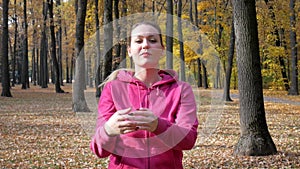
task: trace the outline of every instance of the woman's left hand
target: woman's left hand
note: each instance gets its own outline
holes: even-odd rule
[[[131,117],[130,116],[129,120],[137,122],[136,123],[137,129],[140,130],[146,130],[152,132],[156,130],[158,123],[158,119],[150,109],[145,108],[141,108],[137,110],[130,113]]]

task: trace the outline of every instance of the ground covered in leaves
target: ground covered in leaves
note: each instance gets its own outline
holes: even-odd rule
[[[72,110],[72,101],[71,86],[67,85],[62,88],[70,93],[60,94],[56,94],[52,85],[47,89],[43,89],[33,86],[27,90],[21,90],[19,85],[11,89],[13,98],[0,97],[0,168],[106,168],[107,163],[107,159],[98,159],[91,152],[89,148],[90,137],[81,126],[80,121]],[[287,96],[285,92],[265,91],[265,96],[272,98],[276,98],[274,103],[271,99],[265,103],[266,116],[270,132],[278,150],[277,155],[258,157],[253,157],[233,156],[233,149],[239,138],[239,126],[238,99],[234,99],[234,102],[226,103],[224,109],[220,115],[219,121],[216,121],[217,127],[211,135],[200,134],[194,149],[185,152],[184,157],[184,167],[188,169],[191,168],[300,168],[300,104],[300,96]],[[199,113],[200,124],[207,119],[207,114],[203,114]],[[203,125],[199,125],[199,131],[203,129]],[[285,101],[278,103],[278,98]]]

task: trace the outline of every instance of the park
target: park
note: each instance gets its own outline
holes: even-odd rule
[[[14,97],[10,98],[0,97],[0,115],[1,129],[0,166],[6,168],[106,168],[107,163],[107,159],[99,159],[90,151],[89,146],[90,138],[81,125],[80,119],[76,117],[76,113],[73,112],[71,107],[72,99],[71,93],[57,94],[54,91],[54,85],[50,85],[48,89],[42,89],[36,86],[28,90],[23,90],[17,87],[12,90]],[[238,140],[240,134],[238,108],[238,99],[226,104],[219,123],[214,133],[200,142],[202,135],[198,132],[198,142],[193,149],[184,153],[184,166],[187,168],[299,168],[300,164],[299,160],[300,154],[300,109],[299,105],[300,101],[300,97],[287,96],[285,92],[273,91],[265,91],[265,97],[278,98],[285,101],[281,103],[277,100],[265,102],[267,120],[270,132],[278,150],[278,154],[267,156],[233,156],[233,150]],[[205,115],[199,114],[200,123],[199,132],[202,128]],[[71,85],[67,85],[62,88],[67,92],[71,92]]]
[[[299,80],[297,36],[300,32],[298,19],[299,13],[299,5],[295,0],[275,1],[266,0],[256,1],[208,1],[157,0],[136,2],[128,0],[96,0],[92,1],[82,0],[46,0],[35,2],[31,0],[0,0],[1,23],[0,28],[1,83],[0,112],[0,168],[107,168],[110,163],[109,158],[98,158],[91,150],[91,140],[96,128],[97,115],[103,105],[98,106],[99,97],[106,87],[104,83],[111,77],[114,70],[145,68],[146,71],[171,70],[177,74],[175,84],[189,84],[195,97],[196,105],[194,113],[199,122],[194,147],[183,150],[182,167],[190,168],[300,168],[300,113]],[[151,67],[137,64],[132,51],[132,44],[143,46],[132,40],[135,23],[148,24],[147,30],[155,28],[155,34],[148,37],[160,37],[150,41],[149,53],[145,52],[143,57],[154,57],[153,50],[159,49],[160,59]],[[156,87],[156,97],[168,97],[159,92],[163,89]],[[147,90],[151,92],[154,83],[148,86],[143,80]],[[149,123],[158,125],[158,117]],[[179,126],[180,122],[172,122],[172,126]],[[171,145],[172,151],[177,146]],[[182,104],[188,101],[181,99]],[[141,99],[139,105],[143,109]],[[151,128],[150,133],[156,131]],[[158,41],[162,46],[157,46]],[[148,162],[148,168],[152,165]],[[116,133],[120,135],[127,133]]]

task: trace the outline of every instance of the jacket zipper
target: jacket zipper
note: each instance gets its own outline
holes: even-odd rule
[[[147,147],[148,155],[148,159],[147,164],[148,162],[148,167],[146,168],[150,169],[150,145],[149,140],[150,136],[150,132],[146,131],[147,133]],[[148,88],[147,91],[147,101],[146,99],[147,108],[149,108],[149,97],[151,90],[151,88]]]

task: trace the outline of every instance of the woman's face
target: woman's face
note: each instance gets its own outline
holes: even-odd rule
[[[159,63],[159,60],[163,54],[164,50],[164,48],[160,40],[160,38],[159,33],[157,29],[150,25],[142,24],[133,29],[131,33],[131,40],[130,45],[128,48],[128,53],[130,57],[132,57],[136,67],[145,68],[157,68]]]

